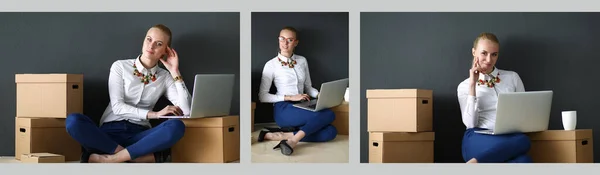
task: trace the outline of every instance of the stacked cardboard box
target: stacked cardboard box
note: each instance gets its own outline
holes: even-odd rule
[[[81,146],[66,132],[65,123],[65,119],[69,113],[83,113],[83,75],[79,74],[15,74],[16,90],[16,99],[15,138],[15,159],[20,160],[25,155],[29,155],[33,153],[49,153],[64,156],[65,161],[78,161],[81,154]]]
[[[534,163],[594,163],[593,156],[593,138],[591,129],[582,129],[578,130],[550,130],[539,132],[527,133],[531,141],[531,147],[529,153]]]
[[[367,111],[369,138],[369,163],[434,163],[434,149],[433,114],[433,95],[432,90],[416,89],[374,89],[367,91],[366,95],[368,100],[367,105]]]
[[[171,149],[172,162],[185,163],[224,163],[236,161],[240,159],[240,141],[239,116],[224,116],[222,117],[196,118],[188,119],[182,119],[186,127],[183,138],[176,143]]]

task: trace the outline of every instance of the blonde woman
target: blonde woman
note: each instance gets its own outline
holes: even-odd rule
[[[523,92],[525,89],[522,81],[517,73],[513,71],[498,69],[495,65],[498,59],[500,46],[499,41],[495,35],[491,33],[481,33],[476,39],[472,48],[473,60],[471,69],[469,71],[469,78],[460,83],[457,89],[458,98],[462,115],[462,120],[467,129],[464,134],[462,144],[462,153],[464,160],[468,163],[529,163],[533,161],[527,154],[530,148],[530,141],[527,136],[522,133],[499,135],[490,135],[475,133],[475,131],[485,129],[493,129],[496,117],[496,105],[499,93],[510,92]]]

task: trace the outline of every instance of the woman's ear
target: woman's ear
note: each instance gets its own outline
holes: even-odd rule
[[[472,55],[475,56],[475,48],[472,48]]]

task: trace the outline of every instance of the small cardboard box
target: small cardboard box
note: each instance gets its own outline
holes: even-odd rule
[[[332,124],[332,125],[336,127],[337,130],[339,135],[349,135],[349,104],[348,102],[344,102],[340,105],[332,108],[331,109],[335,114],[335,119]]]
[[[223,117],[216,117],[192,119],[182,119],[182,120],[186,126],[185,133],[182,139],[177,142],[171,149],[172,158],[172,162],[191,163],[224,163],[236,161],[240,159],[240,141],[239,120],[239,116],[225,116]]]
[[[256,104],[257,103],[253,102],[251,104],[251,132],[254,132],[255,131],[254,126],[255,125],[254,118],[255,118],[254,115],[255,117],[254,113],[256,108]]]
[[[51,118],[30,118],[16,117],[15,148],[15,159],[20,160],[22,154],[39,153],[50,153],[63,155],[65,157],[65,161],[79,161],[81,154],[81,145],[72,138],[67,132],[65,126],[65,119]]]
[[[527,134],[531,141],[531,147],[529,153],[534,163],[594,163],[593,144],[592,129],[582,129],[580,130],[574,130],[570,131],[564,130],[553,130],[531,133],[527,133]]]
[[[21,163],[65,163],[65,157],[62,155],[55,154],[49,153],[32,153],[30,154],[23,154],[21,157]]]
[[[388,132],[370,132],[369,137],[369,163],[434,163],[434,142],[435,136],[434,132],[406,133],[394,132],[396,133]]]
[[[374,89],[372,90],[367,90],[366,96],[368,100],[367,104],[368,108],[367,110],[368,130],[370,132],[433,132],[433,95],[432,90],[414,89]]]
[[[49,118],[66,118],[69,113],[83,113],[83,74],[15,74],[16,90],[16,107],[17,109],[16,116],[26,117]]]

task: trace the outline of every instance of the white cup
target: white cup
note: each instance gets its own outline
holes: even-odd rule
[[[577,122],[577,115],[576,111],[563,111],[562,114],[562,121],[564,130],[575,130]]]
[[[345,95],[344,96],[344,100],[347,102],[349,102],[349,88],[346,88]]]

